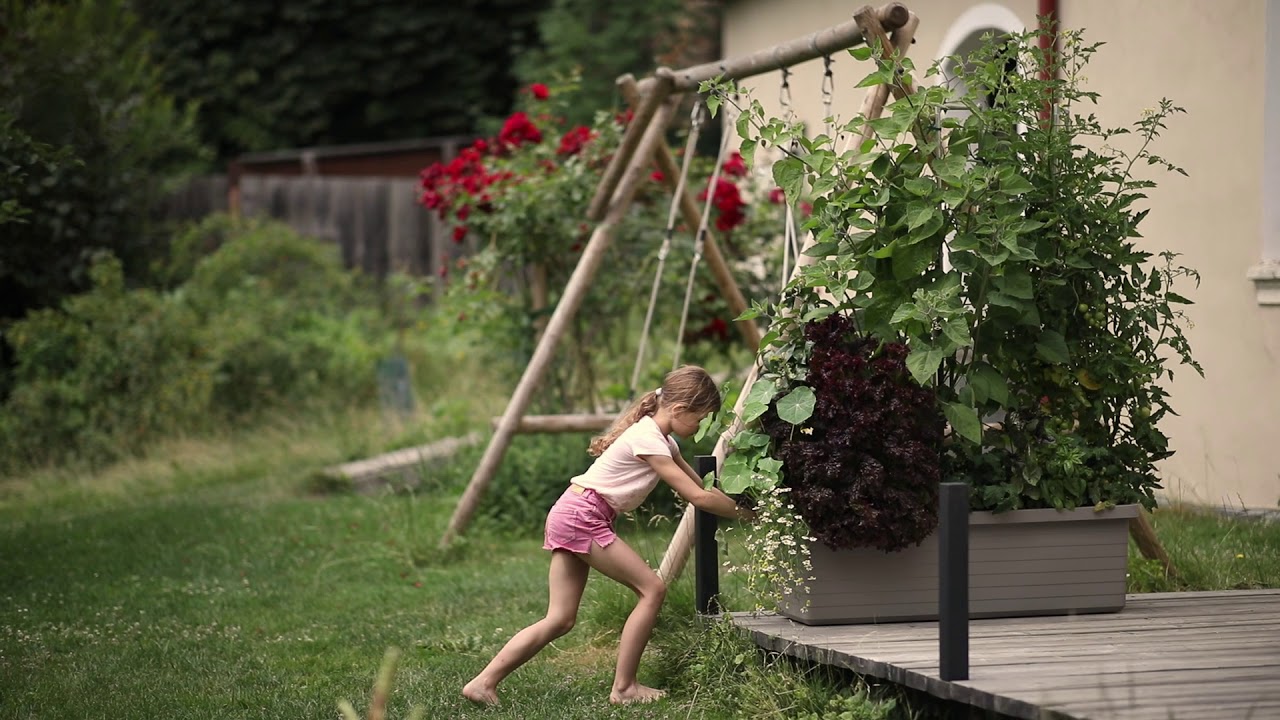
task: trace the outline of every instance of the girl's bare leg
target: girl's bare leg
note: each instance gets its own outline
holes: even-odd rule
[[[495,704],[499,701],[496,692],[497,685],[512,672],[533,657],[550,642],[566,634],[573,628],[589,572],[589,565],[580,557],[569,551],[553,551],[549,574],[549,601],[546,616],[513,636],[484,669],[462,689],[463,695],[471,701],[484,704]]]
[[[610,701],[616,704],[653,701],[664,696],[666,692],[641,685],[637,679],[638,666],[665,598],[666,587],[663,581],[633,549],[620,539],[604,548],[594,542],[586,560],[596,570],[632,589],[638,596],[637,604],[624,625],[619,646],[619,654]]]

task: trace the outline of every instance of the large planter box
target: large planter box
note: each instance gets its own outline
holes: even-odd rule
[[[1125,602],[1129,520],[1137,516],[1138,505],[1125,505],[1102,511],[1084,508],[1069,511],[1045,510],[1022,510],[1003,513],[975,512],[970,514],[969,599],[971,618],[981,618],[1113,612],[1122,609]],[[938,609],[938,550],[936,533],[919,545],[893,554],[871,549],[833,551],[818,542],[811,547],[812,575],[807,596],[801,594],[782,608],[782,615],[810,625],[936,620]]]

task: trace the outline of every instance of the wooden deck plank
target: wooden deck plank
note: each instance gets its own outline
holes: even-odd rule
[[[765,648],[895,682],[942,697],[1020,718],[1121,718],[1128,720],[1176,718],[1213,718],[1280,718],[1280,590],[1129,595],[1126,609],[1118,613],[1070,616],[973,620],[970,625],[970,681],[946,682],[938,678],[937,623],[898,623],[878,625],[806,626],[775,616],[733,615],[733,620]]]

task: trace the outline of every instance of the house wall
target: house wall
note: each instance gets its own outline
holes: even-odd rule
[[[1268,24],[1273,38],[1280,38],[1280,0],[1123,0],[1058,0],[1063,27],[1084,29],[1087,42],[1105,41],[1086,70],[1088,88],[1102,95],[1096,111],[1104,125],[1129,124],[1165,96],[1188,111],[1172,118],[1153,151],[1186,170],[1190,177],[1163,173],[1153,176],[1160,184],[1150,191],[1141,247],[1154,252],[1171,250],[1202,275],[1201,286],[1178,288],[1196,303],[1187,310],[1193,326],[1186,332],[1206,377],[1180,365],[1168,386],[1178,415],[1162,423],[1176,454],[1160,466],[1168,498],[1218,505],[1274,508],[1280,500],[1280,304],[1266,304],[1261,286],[1247,277],[1268,260],[1280,259],[1276,198],[1264,202],[1264,188],[1280,189],[1280,162],[1263,152],[1280,141],[1280,72],[1266,70],[1280,48],[1266,55]],[[851,4],[824,0],[742,0],[726,5],[724,50],[727,58],[745,54],[851,19]],[[945,0],[916,0],[906,3],[921,19],[911,55],[922,73],[933,59],[950,53],[972,31],[987,25],[1007,30],[1035,24],[1038,4],[1032,0],[986,3]],[[818,60],[793,68],[789,80],[793,112],[820,131],[825,113],[821,96],[822,62]],[[864,90],[852,88],[867,71],[846,54],[834,58],[835,94],[831,112],[846,118],[856,114]],[[770,113],[779,111],[779,72],[745,82]]]

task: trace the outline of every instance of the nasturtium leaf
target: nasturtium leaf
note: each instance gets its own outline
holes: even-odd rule
[[[752,486],[752,468],[749,460],[748,453],[733,453],[726,457],[721,473],[720,482],[722,491],[731,495],[743,493]]]
[[[798,425],[811,418],[816,402],[816,397],[812,389],[806,386],[799,386],[777,401],[777,410],[779,418],[793,425]]]

